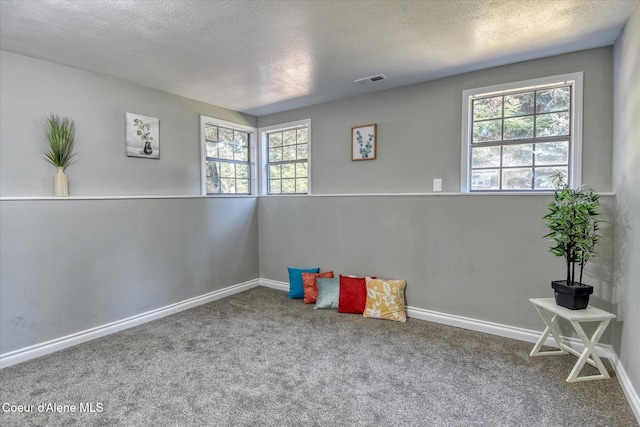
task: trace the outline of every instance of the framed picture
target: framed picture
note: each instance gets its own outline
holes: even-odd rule
[[[159,119],[142,115],[130,113],[126,113],[126,155],[130,157],[138,157],[154,159],[159,159],[160,155],[159,146]]]
[[[351,127],[351,157],[352,161],[367,160],[376,160],[376,134],[377,124],[368,124],[366,125]]]

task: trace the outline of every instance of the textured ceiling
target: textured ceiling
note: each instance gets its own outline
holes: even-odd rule
[[[556,54],[613,44],[633,10],[637,0],[505,0],[377,1],[119,0],[56,0],[24,1],[0,0],[0,49],[83,69],[258,116],[373,91],[415,83],[473,70]],[[388,80],[362,85],[352,80],[380,73],[386,74]]]

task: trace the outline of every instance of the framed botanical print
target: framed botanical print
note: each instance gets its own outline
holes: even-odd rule
[[[352,161],[367,160],[376,160],[376,136],[377,124],[366,124],[368,125],[355,126],[351,128],[351,157]]]
[[[159,159],[160,155],[159,146],[159,119],[142,115],[130,113],[126,113],[126,155],[130,157],[138,157],[154,159]]]

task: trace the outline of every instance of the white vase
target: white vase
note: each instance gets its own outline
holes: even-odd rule
[[[54,177],[54,196],[61,197],[69,197],[69,191],[68,180],[67,176],[64,172],[64,167],[57,167],[57,172]]]

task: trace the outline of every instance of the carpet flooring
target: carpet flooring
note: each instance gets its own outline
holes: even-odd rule
[[[2,370],[0,374],[0,403],[33,408],[33,412],[0,411],[1,426],[47,425],[118,426],[393,426],[638,426],[610,365],[604,361],[613,379],[569,384],[564,381],[576,360],[574,356],[528,357],[533,344],[413,319],[404,324],[315,309],[299,300],[289,300],[283,292],[260,287]]]

